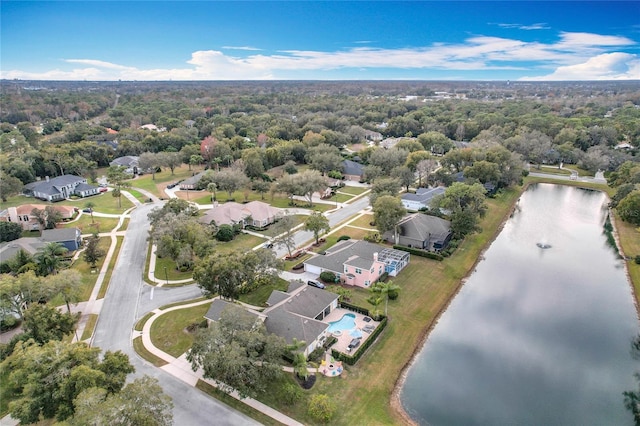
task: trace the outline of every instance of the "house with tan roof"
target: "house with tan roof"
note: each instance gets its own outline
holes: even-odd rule
[[[40,230],[40,225],[36,218],[32,213],[34,209],[43,210],[48,206],[40,204],[25,204],[15,207],[10,207],[0,212],[0,221],[19,223],[24,231]],[[76,209],[71,206],[50,206],[60,213],[63,221],[72,219],[76,213]]]
[[[273,223],[283,216],[282,210],[260,201],[253,201],[246,204],[242,204],[234,202],[229,202],[222,204],[214,204],[213,208],[209,210],[199,219],[201,223],[208,224],[214,224],[218,226],[225,224],[232,225],[240,224],[242,228],[249,226],[256,228],[263,228]]]

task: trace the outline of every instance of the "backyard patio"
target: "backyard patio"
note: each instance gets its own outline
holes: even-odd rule
[[[337,338],[337,342],[331,348],[346,354],[352,354],[356,350],[349,350],[348,346],[353,339],[360,337],[360,346],[370,337],[371,332],[378,327],[379,322],[374,320],[369,317],[362,314],[341,308],[336,308],[330,314],[325,317],[323,321],[332,324],[342,320],[342,324],[339,325],[339,330],[332,331],[330,327],[327,333]],[[344,318],[346,314],[353,317],[353,321]]]

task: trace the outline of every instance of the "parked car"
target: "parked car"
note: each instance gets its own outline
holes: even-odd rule
[[[166,186],[168,187],[166,188],[171,189],[177,186],[179,184],[176,182],[172,183],[171,183]]]
[[[356,338],[352,339],[347,348],[349,351],[356,348],[360,345],[361,340],[359,338]]]
[[[99,192],[103,193],[108,191],[108,188],[106,187],[100,187],[99,190]]]
[[[274,245],[272,242],[268,242],[264,244],[264,248],[271,249],[275,246]]]
[[[92,209],[90,208],[84,208],[82,211],[85,213],[92,213]]]
[[[309,280],[307,284],[311,286],[318,287],[316,288],[324,289],[325,287],[325,285],[324,284],[314,280]]]

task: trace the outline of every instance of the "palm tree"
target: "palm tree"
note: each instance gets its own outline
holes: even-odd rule
[[[51,242],[40,248],[35,255],[34,259],[39,269],[40,275],[44,276],[56,273],[61,265],[61,257],[69,250],[61,244],[56,242]]]
[[[400,288],[399,286],[390,281],[386,282],[377,282],[371,287],[371,291],[375,293],[380,293],[381,295],[385,295],[385,316],[387,316],[387,309],[389,297],[389,293],[397,292]]]
[[[216,197],[216,193],[217,187],[216,183],[215,183],[212,182],[207,185],[207,190],[212,193],[211,200],[212,202],[215,201]]]
[[[91,217],[92,222],[90,223],[94,224],[94,220],[93,211],[95,207],[95,203],[89,201],[85,203],[84,207],[89,210]]]
[[[292,344],[288,345],[287,348],[293,355],[293,367],[296,374],[302,379],[307,380],[309,373],[307,365],[307,359],[303,351],[299,351],[307,345],[304,341],[300,341],[294,338]]]
[[[374,308],[371,312],[371,316],[375,319],[379,318],[380,312],[379,305],[381,304],[383,300],[381,296],[376,295],[372,295],[366,300],[371,304],[372,304]]]

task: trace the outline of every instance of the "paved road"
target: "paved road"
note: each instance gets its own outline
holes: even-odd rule
[[[172,397],[174,405],[174,424],[179,425],[206,425],[215,423],[217,425],[254,425],[259,424],[171,375],[146,363],[133,350],[131,339],[133,325],[154,303],[165,304],[168,299],[167,295],[172,294],[172,299],[184,297],[189,298],[198,297],[192,295],[193,289],[186,288],[163,292],[154,289],[154,299],[150,301],[150,288],[142,280],[147,250],[148,224],[147,215],[155,204],[146,204],[138,207],[132,214],[127,232],[96,327],[92,345],[107,350],[120,350],[129,356],[136,370],[135,376],[149,375],[158,379],[165,393]],[[143,300],[146,295],[147,303]]]
[[[352,203],[348,204],[332,213],[327,216],[329,220],[329,223],[332,229],[339,223],[351,217],[359,212],[369,206],[369,196],[365,196]],[[314,237],[312,232],[301,230],[294,234],[294,239],[296,247],[299,247],[310,241],[312,241]],[[277,257],[280,258],[288,254],[286,247],[275,247],[274,249]]]

